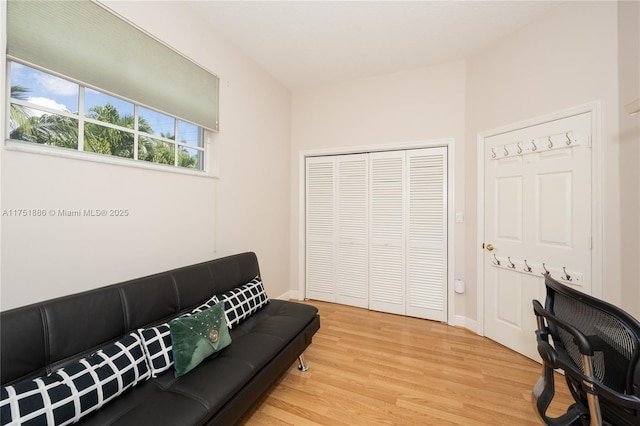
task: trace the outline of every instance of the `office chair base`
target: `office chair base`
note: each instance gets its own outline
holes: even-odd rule
[[[552,401],[555,391],[553,375],[553,370],[547,367],[543,366],[543,373],[539,378],[532,392],[531,399],[534,410],[538,417],[545,425],[552,426],[590,426],[588,413],[583,407],[578,404],[573,404],[568,408],[566,413],[556,418],[547,417],[546,411]]]

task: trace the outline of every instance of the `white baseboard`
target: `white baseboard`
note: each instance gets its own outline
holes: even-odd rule
[[[455,315],[455,322],[453,325],[465,328],[473,332],[477,332],[477,321],[473,320],[461,315]],[[286,300],[299,300],[299,291],[295,290],[290,290],[275,298],[275,299]]]
[[[477,333],[477,321],[468,318],[460,315],[456,315],[455,318],[455,324],[453,325],[465,328],[469,330]]]
[[[298,297],[298,293],[300,293],[296,290],[290,290],[277,297],[275,297],[275,299],[288,300],[292,299],[296,300],[300,300]]]

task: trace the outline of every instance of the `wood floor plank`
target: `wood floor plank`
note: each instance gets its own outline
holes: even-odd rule
[[[294,365],[243,423],[245,426],[280,425],[340,426],[401,425],[463,425],[467,426],[506,425],[541,425],[531,405],[531,391],[540,374],[541,365],[494,342],[462,328],[449,326],[441,323],[323,302],[306,301],[319,308],[322,326],[304,355],[311,369],[302,373]],[[573,402],[562,377],[557,375],[556,397],[549,412],[558,416]]]

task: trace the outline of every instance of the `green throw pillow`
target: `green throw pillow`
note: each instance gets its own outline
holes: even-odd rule
[[[177,318],[169,322],[171,336],[175,373],[176,377],[186,374],[198,365],[206,358],[232,343],[225,317],[223,302],[219,302],[210,308],[190,316]]]

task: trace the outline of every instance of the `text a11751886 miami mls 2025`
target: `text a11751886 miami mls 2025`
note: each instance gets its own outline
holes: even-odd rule
[[[1,216],[4,217],[85,217],[126,217],[130,215],[129,209],[82,208],[68,209],[50,208],[46,209],[38,208],[18,208],[16,209],[3,209]]]

